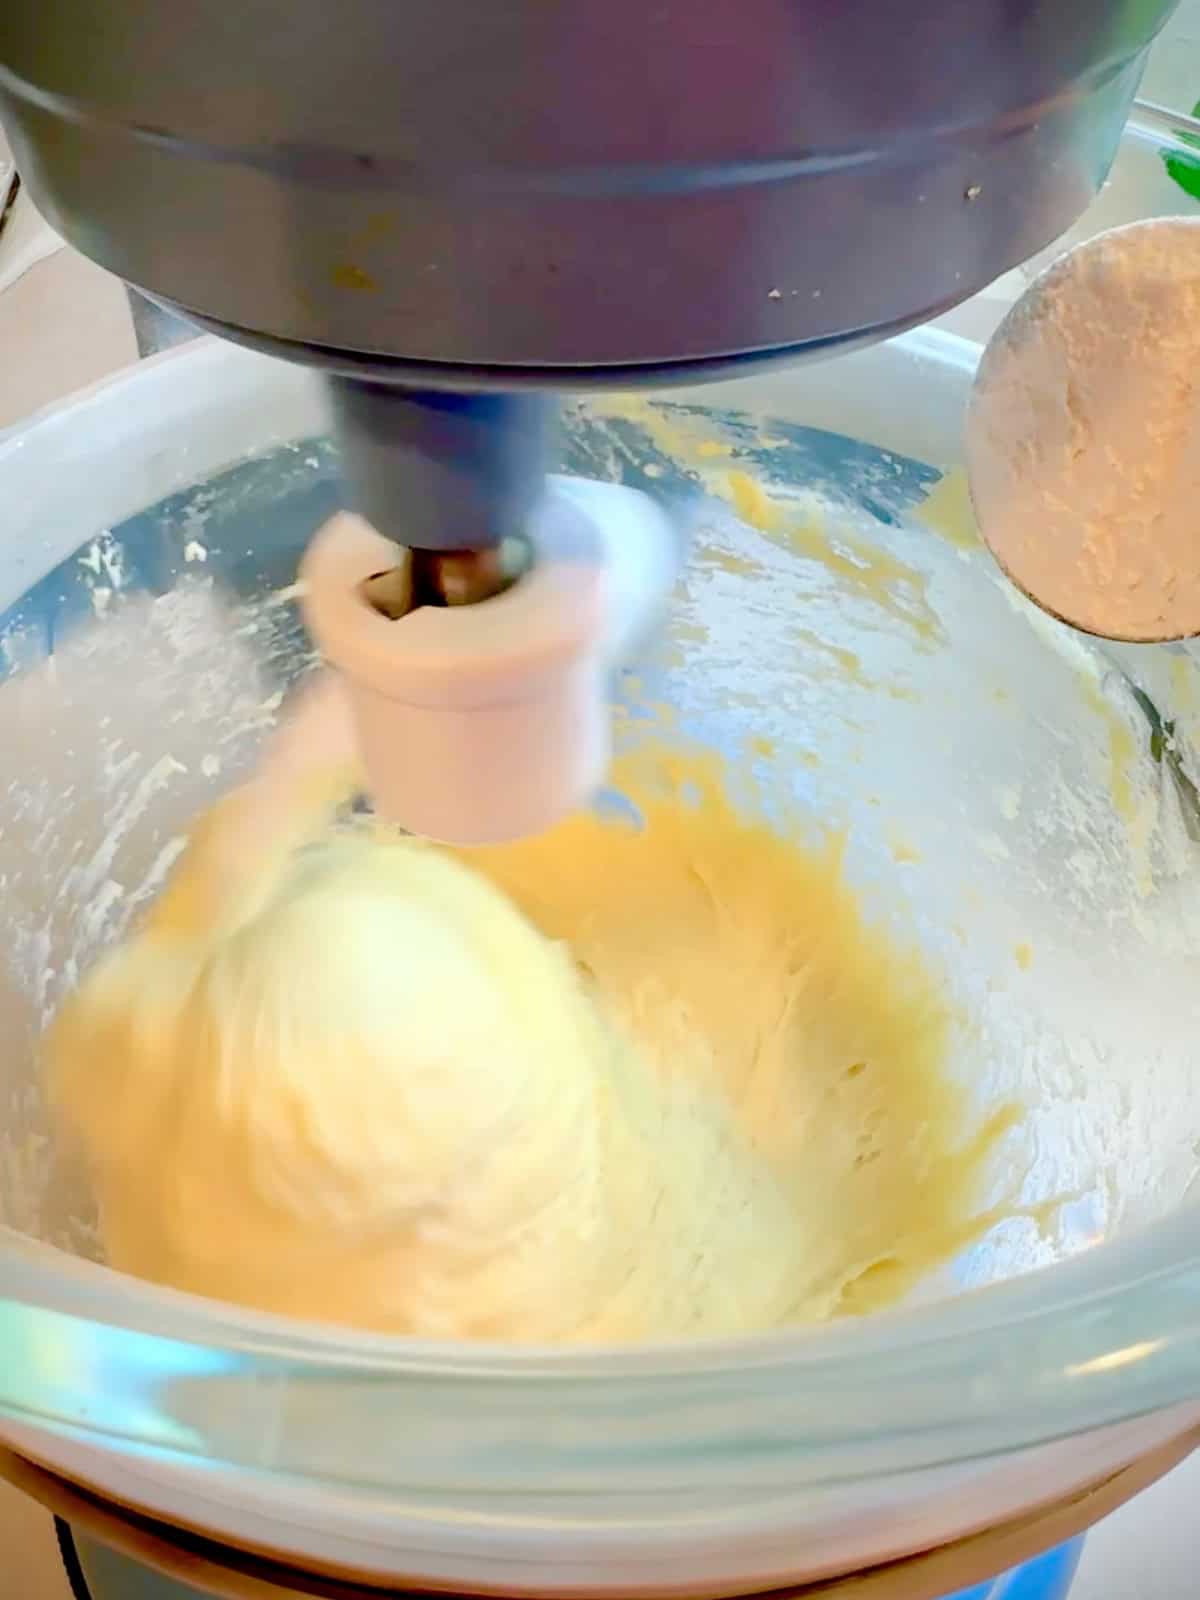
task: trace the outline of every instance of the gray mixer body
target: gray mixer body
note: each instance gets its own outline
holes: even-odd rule
[[[930,319],[1047,244],[1078,216],[1107,174],[1150,41],[1173,8],[1172,0],[332,0],[103,0],[6,0],[0,11],[0,109],[25,179],[51,222],[80,249],[150,295],[214,331],[371,387],[338,398],[353,498],[388,532],[389,508],[419,501],[430,508],[409,544],[481,546],[512,532],[523,517],[542,456],[519,439],[540,411],[493,402],[481,413],[464,397],[462,430],[423,391],[556,389],[697,377],[741,364],[825,353]]]

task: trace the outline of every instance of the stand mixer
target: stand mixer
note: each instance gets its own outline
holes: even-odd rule
[[[608,753],[604,707],[608,677],[672,585],[676,542],[655,509],[631,491],[545,482],[558,393],[696,379],[837,352],[925,321],[967,297],[1062,233],[1096,191],[1110,163],[1149,42],[1172,6],[1083,0],[917,4],[713,3],[494,6],[485,0],[353,0],[332,19],[323,0],[255,0],[220,20],[196,0],[122,0],[99,17],[86,0],[17,1],[0,24],[0,104],[24,175],[52,223],[89,256],[204,328],[326,373],[349,502],[381,539],[339,522],[310,566],[310,627],[348,683],[361,750],[378,805],[413,830],[466,843],[534,831],[568,810],[601,779]],[[380,629],[367,581],[405,563],[406,626]],[[497,599],[466,617],[442,607]]]
[[[119,0],[100,15],[82,0],[11,0],[0,23],[0,109],[24,178],[54,226],[89,255],[202,328],[325,373],[350,505],[368,525],[340,523],[310,557],[309,625],[347,680],[375,793],[398,818],[442,837],[475,838],[494,820],[500,788],[513,798],[505,833],[542,825],[586,790],[603,764],[605,674],[651,617],[676,561],[675,535],[635,491],[545,478],[558,393],[733,376],[775,363],[830,356],[933,318],[1033,254],[1066,229],[1097,191],[1110,164],[1150,40],[1172,7],[1092,0],[818,4],[604,6],[462,3],[248,4],[214,22],[209,7]],[[586,660],[556,725],[545,710],[555,685],[541,678],[522,737],[489,729],[487,717],[439,718],[440,783],[418,797],[387,764],[388,748],[412,748],[416,700],[370,680],[368,633],[381,625],[370,581],[405,565],[427,603],[399,623],[438,611],[481,680],[527,660],[532,633],[508,629],[502,661],[480,648],[488,614],[554,566],[553,599],[525,611],[530,628],[572,638],[554,670]],[[479,792],[488,807],[451,815],[456,798]],[[388,703],[364,715],[365,690]]]

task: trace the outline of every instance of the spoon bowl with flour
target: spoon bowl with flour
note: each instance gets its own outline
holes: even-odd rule
[[[1007,577],[1040,608],[1089,634],[1129,642],[1158,642],[1200,635],[1200,217],[1163,217],[1110,230],[1075,247],[1049,266],[1014,305],[994,333],[979,364],[967,415],[966,458],[971,496],[982,537]]]

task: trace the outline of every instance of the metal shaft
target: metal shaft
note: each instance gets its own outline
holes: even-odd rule
[[[524,536],[530,512],[542,493],[549,457],[556,406],[551,394],[430,391],[336,377],[329,380],[349,506],[365,517],[379,532],[410,549],[441,552],[487,550]]]

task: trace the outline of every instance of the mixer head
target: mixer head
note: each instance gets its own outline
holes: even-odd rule
[[[1174,0],[997,0],[709,1],[578,0],[556,5],[459,0],[245,0],[231,13],[187,0],[8,0],[0,17],[0,108],[23,174],[52,223],[86,253],[203,328],[327,372],[350,504],[380,533],[417,553],[418,593],[437,601],[454,571],[459,595],[492,602],[524,563],[446,554],[528,546],[551,449],[555,391],[724,375],[769,362],[824,355],[900,331],[961,301],[1062,233],[1092,198],[1110,165],[1149,44]],[[628,506],[629,523],[647,537],[643,512]],[[597,621],[586,649],[613,632]],[[589,548],[615,548],[594,529]]]

